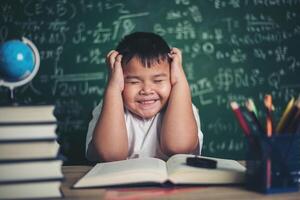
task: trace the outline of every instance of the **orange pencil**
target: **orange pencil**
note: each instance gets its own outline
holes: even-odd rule
[[[273,129],[272,114],[271,114],[273,109],[272,96],[270,95],[266,95],[264,99],[264,103],[267,111],[266,124],[266,132],[268,137],[271,137],[272,135]],[[267,188],[269,188],[271,187],[272,177],[272,167],[271,160],[269,157],[266,161],[266,184]]]
[[[271,95],[266,95],[264,99],[264,103],[267,110],[266,125],[266,132],[268,137],[271,137],[272,136],[273,128],[272,112],[273,108],[272,97]]]

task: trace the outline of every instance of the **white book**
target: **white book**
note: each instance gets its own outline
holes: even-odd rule
[[[12,106],[0,107],[0,124],[7,124],[26,123],[52,123],[56,122],[56,119],[53,113],[54,111],[54,105],[40,105],[36,106]]]
[[[0,161],[19,160],[28,160],[39,159],[52,158],[56,158],[59,151],[59,145],[56,140],[42,140],[40,141],[28,141],[6,142],[0,142]]]
[[[63,175],[61,170],[62,166],[62,161],[60,160],[35,160],[37,161],[17,162],[9,162],[1,163],[0,161],[0,185],[4,183],[17,182],[44,180],[55,180],[62,179]]]
[[[56,137],[56,132],[57,124],[23,124],[19,125],[0,125],[0,142],[3,141],[11,141],[30,140],[34,140],[51,139],[55,139]]]
[[[186,158],[195,156],[194,155],[178,154],[169,158],[167,162],[156,158],[141,158],[110,162],[97,164],[72,187],[77,188],[100,187],[108,186],[145,184],[154,183],[162,184],[168,182],[175,184],[239,184],[244,182],[245,174],[245,167],[236,161],[234,160],[215,158],[203,157],[217,161],[217,165],[215,169],[194,167],[186,165]]]
[[[51,198],[57,198],[62,197],[62,194],[60,190],[61,182],[62,181],[49,181],[45,182],[32,182],[24,183],[4,184],[0,185],[0,199],[32,199]]]

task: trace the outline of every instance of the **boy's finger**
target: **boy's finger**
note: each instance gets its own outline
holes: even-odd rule
[[[116,50],[111,50],[110,52],[109,50],[109,54],[108,52],[106,58],[110,58],[108,57]]]
[[[172,47],[170,53],[173,54],[179,54],[180,55],[181,54],[181,50],[177,48],[173,47],[173,49]]]
[[[121,67],[121,65],[122,55],[120,54],[118,54],[115,59],[114,66],[114,67],[118,66],[116,67]]]
[[[176,48],[172,48],[170,54],[171,52],[171,57],[173,58],[178,57],[181,61],[182,57],[182,54],[180,49]]]
[[[112,53],[116,51],[115,50],[111,50],[108,54],[107,52],[106,59],[106,63],[109,64],[109,59]]]
[[[116,58],[119,53],[116,51],[114,51],[109,55],[108,60],[108,65],[109,65],[111,69],[115,66],[114,65]]]

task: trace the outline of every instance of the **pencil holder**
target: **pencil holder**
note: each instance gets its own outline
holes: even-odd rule
[[[281,134],[279,135],[275,135],[271,137],[261,136],[256,136],[249,138],[246,156],[246,186],[248,189],[264,193],[277,193],[297,191],[299,190],[300,166],[300,134]]]

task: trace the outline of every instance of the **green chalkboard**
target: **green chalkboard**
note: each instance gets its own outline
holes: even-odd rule
[[[15,102],[28,105],[43,104],[56,104],[56,117],[59,121],[58,135],[62,153],[67,159],[66,164],[78,164],[87,163],[84,157],[85,137],[92,109],[102,99],[107,73],[104,59],[107,52],[115,47],[118,42],[124,35],[136,31],[149,31],[157,33],[165,38],[170,45],[182,49],[184,58],[184,67],[192,92],[194,104],[199,108],[204,136],[203,154],[207,155],[238,159],[244,158],[245,147],[243,135],[229,107],[229,101],[235,100],[242,104],[247,98],[253,97],[263,117],[262,99],[266,93],[272,94],[276,108],[275,116],[279,116],[280,112],[291,96],[297,96],[300,91],[300,56],[299,52],[300,42],[300,1],[296,0],[275,1],[271,0],[205,0],[201,1],[191,0],[162,0],[152,1],[130,0],[126,1],[116,0],[82,0],[78,1],[64,0],[0,0],[0,41],[3,42],[13,37],[25,36],[34,42],[38,48],[41,56],[41,64],[39,72],[32,82],[15,90]],[[0,86],[0,105],[10,104],[9,89]]]

